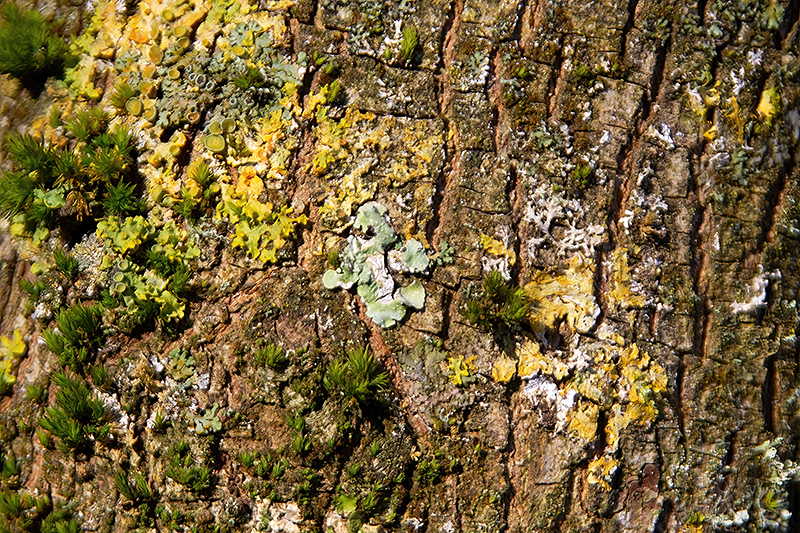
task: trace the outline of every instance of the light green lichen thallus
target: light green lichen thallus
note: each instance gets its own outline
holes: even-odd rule
[[[323,285],[330,290],[337,288],[349,290],[354,286],[367,307],[367,315],[382,328],[391,327],[404,318],[408,307],[421,311],[425,304],[425,290],[419,280],[397,290],[389,270],[413,274],[426,274],[431,262],[422,244],[414,239],[407,240],[400,249],[394,249],[399,240],[386,215],[388,209],[375,202],[369,202],[359,207],[353,227],[370,237],[349,236],[345,247],[341,253],[339,268],[326,271],[323,277]]]

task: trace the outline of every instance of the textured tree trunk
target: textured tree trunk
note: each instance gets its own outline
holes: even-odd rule
[[[0,331],[10,338],[19,330],[28,346],[24,358],[10,358],[15,385],[0,405],[2,450],[20,461],[20,472],[1,477],[7,494],[49,494],[55,509],[65,505],[86,531],[183,530],[274,531],[556,532],[785,531],[800,529],[797,447],[800,430],[798,317],[800,213],[800,35],[797,2],[539,1],[370,2],[359,0],[269,2],[213,20],[213,4],[185,7],[143,1],[118,14],[100,4],[101,24],[82,56],[92,72],[68,89],[52,81],[36,101],[12,79],[3,80],[3,131],[36,134],[56,144],[70,135],[46,122],[54,105],[68,118],[84,105],[90,80],[106,108],[119,79],[138,83],[158,26],[166,43],[178,23],[191,27],[192,46],[177,63],[174,81],[165,58],[154,103],[166,121],[153,124],[118,110],[112,124],[135,131],[142,195],[157,229],[173,218],[201,253],[186,261],[191,272],[182,320],[153,320],[125,334],[120,309],[103,311],[107,336],[93,360],[111,370],[110,385],[92,387],[105,403],[113,435],[79,451],[58,448],[59,439],[36,427],[59,390],[49,379],[60,363],[41,338],[62,308],[97,301],[116,270],[100,270],[101,256],[112,254],[93,228],[54,230],[41,247],[4,230],[0,271]],[[396,324],[379,324],[365,284],[329,290],[321,282],[326,271],[346,272],[347,236],[363,235],[352,219],[374,200],[398,235],[385,250],[417,239],[431,260],[428,268],[387,274],[397,287],[419,280],[426,291],[424,310],[406,304]],[[289,205],[309,219],[273,242],[276,261],[249,257],[236,242],[236,222],[215,195],[184,218],[177,208],[189,167],[204,156],[222,185],[244,183],[247,169],[263,180],[264,190],[249,191],[271,206]],[[230,93],[237,56],[271,46],[273,60],[300,66],[295,106],[268,100],[285,86],[269,78],[258,92]],[[368,346],[389,374],[386,387],[358,397],[331,383],[331,363],[357,346]],[[525,316],[510,319],[488,298],[483,278],[495,269],[526,304]],[[36,279],[30,264],[52,265],[56,247],[72,252],[84,268],[74,284],[46,269]],[[173,470],[180,459],[211,470],[209,486],[193,491]],[[223,157],[211,152],[212,122],[237,118]],[[269,41],[234,45],[232,27],[255,19]],[[126,498],[115,473],[134,482],[140,473],[154,496]],[[271,343],[288,351],[287,363],[268,364],[254,354]],[[216,87],[205,93],[185,80],[199,63]],[[254,110],[271,106],[288,119],[272,131]],[[38,302],[19,287],[21,278],[47,282]],[[41,10],[79,26],[71,7],[46,5]],[[31,385],[49,387],[49,400],[31,401]],[[23,528],[22,521],[0,508],[10,530]],[[203,64],[200,46],[225,58]],[[236,139],[253,139],[249,151],[236,149]],[[252,108],[230,103],[255,94]],[[175,202],[154,197],[155,184]],[[176,449],[182,439],[191,447],[183,456]],[[157,414],[172,424],[154,429]],[[155,16],[171,8],[178,20]],[[335,80],[343,92],[327,99]]]

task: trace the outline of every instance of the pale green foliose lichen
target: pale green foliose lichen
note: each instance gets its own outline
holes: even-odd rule
[[[359,207],[353,226],[370,238],[349,235],[345,248],[341,251],[339,268],[327,270],[323,276],[323,285],[330,290],[337,288],[349,290],[356,284],[357,292],[367,307],[366,314],[382,328],[391,327],[404,318],[408,307],[418,310],[424,309],[425,291],[422,283],[418,280],[398,290],[387,266],[394,271],[412,273],[426,273],[430,262],[422,244],[414,239],[410,239],[398,250],[393,249],[399,240],[386,214],[388,209],[375,202],[369,202]]]

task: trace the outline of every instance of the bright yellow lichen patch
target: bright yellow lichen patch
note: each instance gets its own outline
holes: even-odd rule
[[[91,21],[87,29],[75,41],[75,51],[88,53],[91,57],[106,59],[111,59],[115,56],[116,44],[122,40],[122,25],[117,19],[117,11],[116,2],[109,0],[101,0],[96,7]]]
[[[234,236],[231,246],[243,248],[251,258],[264,262],[277,262],[279,250],[284,246],[298,224],[305,224],[308,220],[306,216],[290,217],[292,209],[286,205],[275,211],[272,204],[262,202],[258,199],[264,189],[263,181],[252,167],[242,167],[234,184],[227,176],[220,178],[220,187],[222,199],[217,206],[217,218],[227,218],[234,227]]]
[[[509,266],[513,266],[516,261],[516,253],[512,250],[507,249],[503,243],[496,238],[483,234],[481,234],[479,243],[485,252],[496,256],[505,257],[508,261]]]
[[[345,175],[339,182],[335,192],[328,196],[319,211],[321,224],[326,228],[337,230],[346,227],[349,223],[351,215],[357,207],[373,198],[377,189],[377,182],[368,183],[364,176],[373,168],[372,161],[364,161],[351,172]]]
[[[2,359],[0,359],[0,395],[4,394],[12,387],[16,380],[12,370],[18,359],[25,353],[26,347],[19,330],[15,330],[11,339],[3,335],[0,339],[0,351],[2,355]]]
[[[537,272],[532,279],[524,288],[529,301],[533,302],[529,315],[530,322],[535,332],[540,333],[553,326],[558,320],[565,318],[571,329],[584,333],[590,330],[600,312],[593,295],[594,272],[591,265],[583,260],[579,254],[570,259],[568,270],[559,273]]]
[[[597,424],[599,413],[599,408],[593,403],[585,401],[581,401],[577,409],[571,414],[568,427],[569,431],[581,439],[588,442],[594,440],[597,430]]]
[[[310,167],[311,172],[318,176],[325,174],[331,165],[339,161],[346,160],[358,151],[359,144],[364,142],[363,127],[364,123],[375,121],[375,116],[371,113],[363,113],[353,108],[348,108],[343,119],[337,120],[328,116],[328,107],[321,104],[321,100],[312,96],[309,100],[315,103],[307,107],[305,113],[313,113],[316,118],[317,124],[313,132],[316,139],[316,149]]]
[[[471,371],[474,371],[478,368],[473,364],[477,356],[473,356],[466,358],[462,356],[448,358],[448,368],[449,378],[454,385],[461,386],[465,384],[465,379],[471,375]]]
[[[588,467],[588,482],[591,484],[598,484],[607,491],[611,489],[610,482],[615,471],[619,465],[619,461],[604,455],[593,460]]]
[[[608,296],[609,305],[613,310],[636,308],[644,306],[644,299],[639,295],[632,292],[630,288],[630,270],[628,264],[627,249],[623,248],[618,248],[613,252],[611,272],[610,289]]]
[[[636,344],[621,348],[603,345],[594,346],[590,354],[593,360],[589,368],[577,373],[567,386],[576,385],[576,389],[583,398],[578,409],[569,415],[569,430],[576,436],[585,440],[592,440],[596,436],[591,431],[593,410],[585,406],[590,405],[606,412],[604,455],[593,462],[589,469],[589,483],[598,483],[608,491],[613,468],[619,461],[613,457],[618,453],[621,435],[631,425],[646,427],[655,421],[658,413],[655,401],[658,395],[664,393],[668,387],[665,370],[650,358],[648,354],[641,352]]]
[[[550,353],[544,354],[541,351],[538,343],[531,341],[527,341],[516,351],[519,362],[518,369],[520,376],[524,377],[531,376],[539,372],[543,375],[551,376],[558,381],[562,380],[567,374],[569,370],[568,366],[551,355]]]
[[[359,205],[374,198],[378,187],[411,188],[403,191],[403,201],[411,200],[414,204],[405,206],[416,215],[401,229],[410,236],[419,231],[414,237],[425,243],[424,233],[420,230],[432,216],[430,200],[434,192],[434,168],[438,172],[438,162],[444,142],[441,125],[433,121],[389,116],[377,117],[371,113],[363,113],[352,107],[346,109],[344,116],[340,120],[329,116],[330,107],[327,102],[330,86],[323,86],[310,95],[302,116],[317,122],[311,132],[315,139],[315,151],[306,170],[317,176],[325,176],[329,184],[326,197],[320,209],[320,222],[324,229],[340,232],[351,224],[350,218]]]
[[[574,396],[574,406],[568,406],[564,423],[558,430],[565,430],[576,439],[590,443],[597,440],[601,415],[606,422],[602,431],[605,444],[604,454],[592,461],[588,474],[590,483],[609,489],[614,470],[619,463],[620,440],[627,429],[634,426],[645,428],[654,422],[658,414],[656,399],[667,390],[668,383],[665,370],[635,344],[630,344],[607,323],[599,328],[594,338],[574,337],[571,348],[563,350],[546,350],[534,340],[528,340],[516,349],[516,360],[503,358],[494,363],[493,376],[498,381],[510,381],[515,365],[518,374],[532,383],[542,382],[557,387],[559,397]],[[584,334],[593,327],[600,310],[593,297],[594,277],[592,266],[577,256],[571,260],[567,269],[559,272],[537,272],[524,288],[531,307],[528,318],[535,333],[543,333],[560,321],[564,321],[574,330]],[[609,307],[615,310],[645,305],[644,299],[630,290],[631,276],[625,249],[618,249],[612,257],[610,290],[608,295]]]
[[[776,87],[772,87],[763,91],[756,111],[759,119],[769,125],[777,112],[780,104],[780,99]]]
[[[510,381],[516,373],[517,365],[516,361],[506,356],[502,356],[494,362],[492,369],[492,378],[499,383],[504,383]]]
[[[731,96],[726,102],[723,113],[726,118],[732,125],[737,134],[737,138],[742,143],[744,139],[744,132],[747,121],[747,116],[741,109],[735,96]]]

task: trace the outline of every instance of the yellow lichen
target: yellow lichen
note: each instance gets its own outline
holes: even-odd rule
[[[615,310],[637,308],[644,306],[644,299],[630,290],[630,270],[628,264],[627,249],[623,248],[618,248],[613,252],[611,269],[612,277],[610,281],[610,290],[608,294],[608,299],[610,307]]]
[[[548,354],[542,354],[538,343],[531,341],[527,341],[517,350],[518,362],[518,371],[521,377],[528,377],[540,372],[544,375],[552,376],[558,381],[562,380],[568,373],[568,369],[567,365]]]
[[[517,364],[514,360],[506,356],[502,356],[494,362],[492,369],[492,376],[494,380],[500,383],[504,383],[510,381],[514,376],[516,372]]]
[[[235,183],[230,183],[227,176],[219,179],[222,199],[217,207],[217,218],[227,218],[234,227],[234,235],[231,246],[243,248],[251,258],[264,262],[278,262],[277,252],[286,244],[288,238],[295,230],[296,226],[305,224],[308,220],[306,216],[290,217],[292,209],[286,205],[275,211],[272,204],[260,201],[259,197],[264,188],[263,180],[252,167],[242,167]]]
[[[757,114],[760,119],[768,125],[772,123],[772,119],[776,114],[780,104],[780,99],[776,87],[772,87],[763,91],[757,109]]]
[[[13,385],[16,381],[13,371],[13,367],[18,359],[23,356],[26,350],[26,346],[19,330],[15,330],[11,339],[3,335],[0,339],[0,353],[2,353],[2,359],[0,359],[0,394],[5,394]]]
[[[377,189],[377,183],[367,183],[365,177],[373,167],[371,161],[365,161],[346,175],[339,182],[335,193],[328,197],[319,211],[321,224],[328,229],[339,230],[347,226],[350,222],[350,217],[357,207],[373,198]]]
[[[502,242],[496,238],[481,234],[479,243],[485,252],[506,258],[510,266],[514,265],[516,261],[516,253],[512,250],[508,250]]]
[[[620,435],[622,431],[628,427],[631,422],[630,416],[622,410],[622,406],[616,402],[610,411],[605,428],[606,438],[606,449],[611,452],[615,452],[619,446]]]
[[[465,384],[465,378],[469,378],[471,370],[476,370],[474,363],[473,363],[477,356],[473,356],[466,358],[462,356],[448,358],[448,364],[449,378],[454,385],[461,386]]]
[[[611,490],[610,483],[615,472],[619,465],[619,460],[604,455],[593,460],[588,467],[588,483],[593,484],[599,484],[603,489],[607,491]]]
[[[568,427],[569,431],[581,439],[588,442],[594,440],[597,430],[597,424],[599,413],[598,406],[590,402],[585,401],[581,401],[577,409],[571,414]]]
[[[691,533],[702,533],[706,530],[703,525],[706,521],[706,517],[700,512],[694,512],[689,518],[683,527],[682,532]]]
[[[558,273],[540,271],[534,274],[533,279],[524,288],[528,298],[532,303],[528,318],[535,332],[542,332],[551,327],[559,320],[565,319],[570,328],[582,333],[589,331],[600,312],[593,295],[594,272],[590,263],[584,261],[579,254],[570,259],[568,270]]]

